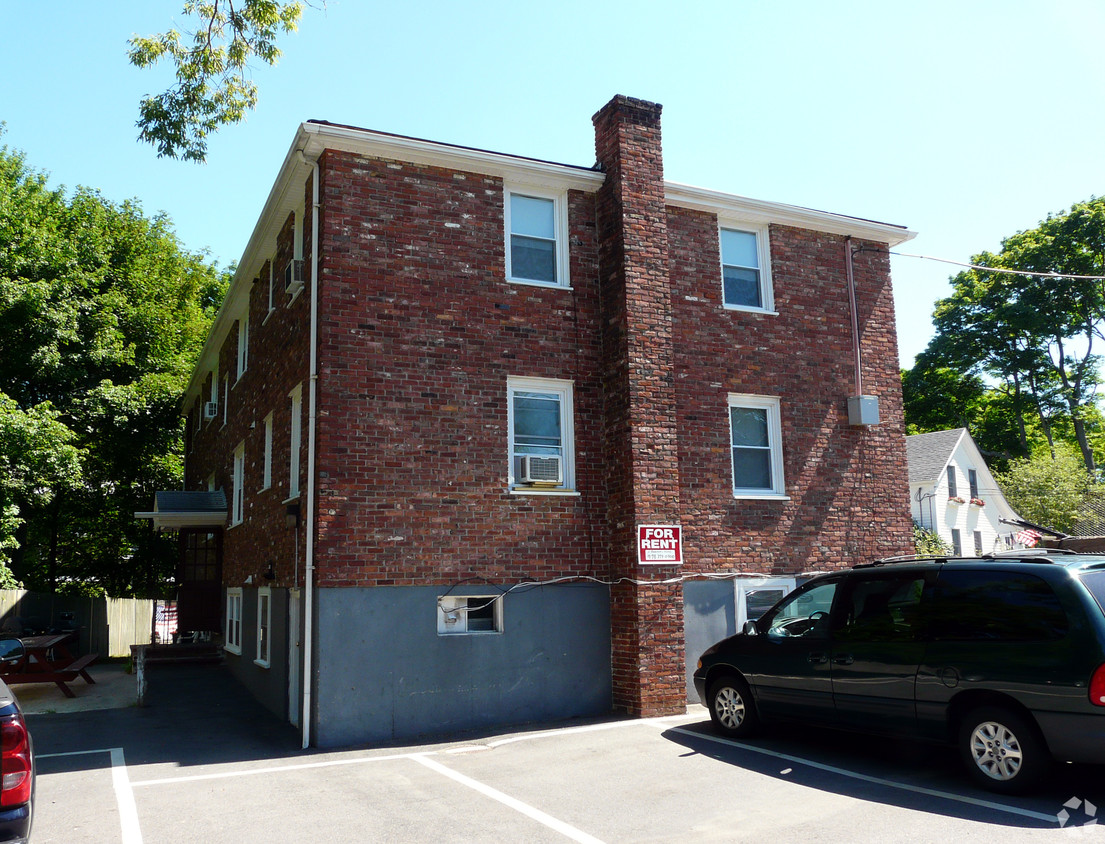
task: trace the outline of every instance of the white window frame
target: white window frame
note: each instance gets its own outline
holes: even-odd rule
[[[219,390],[218,371],[217,367],[211,370],[211,377],[210,402],[218,406],[219,396]],[[214,416],[208,421],[208,425],[215,420]]]
[[[300,493],[300,459],[302,432],[302,384],[298,384],[288,395],[291,403],[291,416],[289,428],[289,466],[288,501],[298,498]]]
[[[500,634],[504,632],[503,613],[504,595],[458,595],[440,596],[437,601],[437,632],[439,636],[467,635],[476,636]],[[468,629],[468,611],[469,607],[491,608],[493,629]]]
[[[262,322],[263,326],[271,315],[276,310],[275,303],[276,269],[275,271],[275,254],[269,259],[268,266],[269,270],[268,275],[268,299],[267,304],[268,310]]]
[[[244,516],[244,477],[245,459],[244,440],[238,444],[233,453],[232,490],[232,509],[230,526],[233,527],[242,523]]]
[[[515,183],[504,186],[504,213],[506,277],[509,282],[551,288],[570,288],[569,265],[567,195],[565,191],[557,191],[546,188]],[[552,282],[515,277],[512,272],[511,237],[511,196],[516,195],[552,201],[554,210],[554,250],[556,281]]]
[[[747,603],[747,593],[760,589],[781,590],[783,598],[796,588],[796,579],[792,577],[764,577],[762,578],[738,578],[734,582],[736,613],[736,631],[740,632],[745,624],[749,619]]]
[[[223,395],[222,418],[222,427],[226,427],[228,420],[228,410],[230,386],[229,377],[229,373],[226,373],[223,377]]]
[[[550,495],[578,494],[575,489],[574,454],[574,409],[573,382],[566,380],[511,376],[507,378],[508,442],[508,483],[511,494]],[[560,408],[563,483],[555,487],[536,487],[518,484],[515,477],[515,465],[514,396],[516,392],[537,392],[558,395]]]
[[[273,414],[271,411],[264,419],[263,425],[264,431],[263,472],[261,491],[270,489],[272,481],[272,461],[273,439]]]
[[[238,321],[237,372],[236,377],[239,381],[247,369],[248,363],[249,318],[249,317],[247,311]]]
[[[271,587],[259,587],[257,595],[257,633],[256,642],[257,654],[254,663],[262,668],[269,668],[271,664],[272,601],[271,596]]]
[[[224,650],[240,656],[242,645],[242,589],[238,587],[227,588],[226,607],[226,627],[224,645]]]
[[[729,432],[728,441],[728,459],[734,499],[763,499],[790,500],[785,491],[784,464],[783,455],[780,400],[776,397],[741,394],[729,394],[726,413]],[[733,458],[733,437],[731,408],[765,409],[767,420],[772,481],[772,487],[768,489],[738,487]]]
[[[718,224],[718,245],[721,298],[724,309],[731,310],[776,315],[771,272],[771,263],[769,237],[769,226],[760,225],[719,217]],[[757,256],[760,266],[754,269],[759,271],[761,307],[738,304],[731,304],[725,301],[724,271],[725,267],[722,244],[722,230],[746,233],[755,235]]]

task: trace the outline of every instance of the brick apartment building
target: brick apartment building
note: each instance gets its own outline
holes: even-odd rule
[[[302,727],[305,743],[329,746],[620,710],[644,716],[682,711],[688,696],[687,674],[701,649],[792,586],[800,574],[910,550],[910,512],[888,248],[913,236],[905,228],[664,182],[659,105],[617,96],[594,116],[598,165],[570,166],[319,122],[302,123],[270,193],[187,391],[186,493],[159,497],[157,524],[181,529],[186,625],[221,630],[232,669],[268,707]],[[668,525],[681,540],[681,560],[641,563],[639,527]]]

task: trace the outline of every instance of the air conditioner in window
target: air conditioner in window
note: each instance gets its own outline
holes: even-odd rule
[[[204,403],[203,410],[203,417],[205,421],[215,420],[218,414],[218,406],[217,402],[209,401]]]
[[[304,264],[303,260],[291,259],[286,266],[284,277],[284,288],[286,293],[292,296],[304,288]]]
[[[556,486],[563,483],[562,461],[560,456],[547,456],[525,455],[520,457],[520,464],[518,480],[521,484]]]

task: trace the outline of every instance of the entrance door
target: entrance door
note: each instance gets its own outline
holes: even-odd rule
[[[222,629],[221,580],[222,556],[222,531],[197,530],[182,530],[180,536],[181,554],[178,575],[178,630],[183,631],[218,631]]]

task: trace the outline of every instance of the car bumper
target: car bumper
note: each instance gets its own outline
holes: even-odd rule
[[[1076,713],[1060,713],[1038,712],[1034,714],[1053,757],[1060,761],[1099,764],[1105,764],[1105,710],[1098,712]]]
[[[32,804],[28,803],[21,806],[0,811],[0,842],[26,842],[30,834],[32,823]]]

